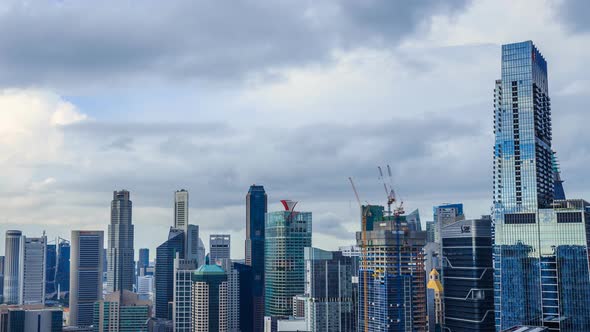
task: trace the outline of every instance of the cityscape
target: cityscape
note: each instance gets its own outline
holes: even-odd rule
[[[553,89],[554,66],[577,66],[552,59],[562,51],[543,38],[520,38],[519,34],[507,41],[476,46],[493,59],[489,75],[475,75],[464,82],[465,103],[442,116],[426,112],[415,119],[385,118],[378,124],[364,120],[382,115],[359,109],[352,122],[319,122],[301,126],[296,116],[277,119],[287,127],[268,125],[280,111],[255,111],[244,118],[236,114],[231,124],[248,128],[238,134],[222,122],[193,122],[187,113],[172,122],[140,122],[140,118],[110,124],[83,114],[70,100],[89,109],[105,107],[113,97],[98,97],[86,91],[111,91],[125,107],[141,109],[134,115],[149,117],[166,111],[150,111],[190,100],[179,92],[162,92],[160,85],[141,75],[147,89],[172,99],[165,105],[148,96],[140,103],[122,77],[103,73],[101,48],[87,44],[96,72],[82,77],[110,77],[75,88],[76,80],[67,70],[73,63],[86,70],[85,59],[69,58],[68,64],[19,88],[0,90],[0,145],[6,146],[0,166],[5,169],[0,184],[6,215],[2,220],[0,254],[0,332],[459,332],[590,332],[590,206],[585,173],[589,154],[583,115],[562,111],[590,85],[578,80],[564,88]],[[414,4],[368,2],[362,5],[302,5],[309,29],[355,14],[373,24],[389,15],[405,16],[404,10],[414,10],[430,19],[407,18],[414,32],[400,32],[400,43],[411,43],[413,34],[439,35],[470,12],[490,8],[485,0]],[[239,79],[217,67],[214,74],[193,63],[175,69],[199,77],[188,83],[196,95],[217,91],[196,104],[206,110],[217,97],[220,105],[236,103],[225,89],[240,89],[232,79],[257,88],[298,78],[245,70]],[[0,10],[0,31],[3,18],[50,20],[51,26],[87,7],[69,2],[40,5],[41,12],[17,1]],[[235,3],[246,17],[263,12],[277,14],[277,37],[300,6],[248,3]],[[362,61],[379,62],[379,56],[366,50],[384,42],[380,40],[360,43],[364,56],[340,61],[362,67]],[[484,109],[468,110],[471,86],[487,86]],[[173,8],[150,3],[143,9],[110,3],[118,10],[137,10],[141,16],[158,7],[167,24]],[[448,45],[437,50],[452,53],[458,67],[474,55],[468,48]],[[151,52],[138,35],[117,46],[123,52]],[[252,56],[238,40],[248,34],[218,32],[211,26],[211,32],[232,40],[245,58]],[[418,150],[425,155],[443,154],[456,168],[410,156]],[[226,5],[198,7],[179,1],[178,7],[219,14]],[[551,2],[551,11],[570,5],[567,15],[586,8],[584,3]],[[327,91],[312,84],[286,100]],[[417,78],[424,69],[416,58],[403,63]],[[236,156],[243,164],[229,166],[219,150]],[[97,5],[96,16],[119,17],[115,12]],[[60,95],[44,91],[45,80],[59,87]],[[172,36],[147,38],[174,47]],[[66,35],[79,33],[88,38],[99,30],[60,32]],[[326,64],[305,64],[308,75]],[[353,103],[353,99],[344,96],[332,106]],[[131,76],[131,62],[117,69]],[[338,148],[338,138],[351,135],[350,141]],[[94,18],[80,24],[81,30],[90,29]],[[184,80],[174,77],[169,86],[179,87]],[[89,142],[91,135],[101,141],[97,149]],[[564,86],[564,74],[557,74],[558,87]],[[52,130],[41,129],[41,122],[51,122]],[[383,91],[373,85],[371,99]],[[216,116],[195,111],[207,121]],[[386,135],[386,148],[375,133]],[[489,138],[482,148],[477,135]],[[58,43],[52,54],[63,57]],[[339,44],[335,49],[346,53],[351,50]],[[146,59],[145,68],[160,70]],[[109,116],[126,116],[115,108]],[[26,178],[27,188],[14,189]],[[128,17],[143,28],[144,21]],[[571,142],[581,150],[572,154]],[[285,94],[275,86],[270,93]],[[178,64],[195,60],[177,58]],[[458,73],[448,80],[462,80]],[[0,55],[0,71],[6,58]]]

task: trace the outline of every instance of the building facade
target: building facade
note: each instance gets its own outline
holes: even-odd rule
[[[443,270],[443,284],[445,291],[444,301],[445,323],[446,330],[450,332],[463,331],[495,331],[492,247],[492,220],[488,215],[479,219],[462,220],[447,225],[442,228]]]
[[[231,271],[231,262],[230,258],[231,248],[231,238],[229,234],[211,234],[210,237],[210,245],[209,256],[210,264],[214,264],[219,265],[225,270],[229,272]]]
[[[353,290],[352,278],[356,274],[353,270],[355,257],[346,257],[339,251],[333,252],[307,246],[304,253],[305,263],[305,291],[303,299],[304,313],[307,331],[316,332],[352,332],[356,330],[354,315]],[[293,311],[295,317],[300,316],[301,308]]]
[[[47,332],[61,332],[63,323],[63,313],[61,309],[57,308],[43,308],[43,306],[34,305],[32,306],[0,306],[0,332],[36,332],[40,331]]]
[[[494,93],[494,132],[495,136],[493,173],[494,263],[495,317],[497,330],[502,330],[518,325],[545,326],[550,331],[590,331],[590,274],[588,266],[588,203],[582,200],[555,200],[555,181],[553,165],[551,106],[548,89],[547,62],[531,41],[502,45],[501,79],[496,81]]]
[[[191,290],[193,281],[192,280],[193,274],[197,268],[195,260],[179,259],[179,253],[174,261],[174,279],[173,310],[174,332],[192,332],[191,306],[192,304],[192,294]]]
[[[168,239],[156,249],[155,278],[156,283],[155,306],[155,317],[158,318],[172,320],[172,314],[169,310],[169,302],[173,302],[174,292],[174,260],[177,256],[184,260],[185,239],[183,230],[171,228],[169,232]]]
[[[57,262],[57,244],[47,244],[46,247],[45,259],[46,263],[45,272],[45,298],[48,299],[52,298],[55,294],[56,290],[56,285],[55,281]]]
[[[58,292],[65,292],[69,291],[70,281],[70,241],[65,240],[61,239],[58,244],[57,251],[57,261],[55,281]]]
[[[441,332],[443,327],[444,320],[443,299],[443,288],[438,271],[433,268],[429,274],[429,278],[427,286],[427,290],[428,312],[427,314],[428,318],[428,332]]]
[[[265,229],[265,316],[289,316],[292,312],[292,303],[293,297],[304,292],[305,276],[304,247],[311,247],[312,231],[312,212],[299,212],[294,210],[296,202],[290,201],[282,201],[285,211],[266,213]]]
[[[189,195],[188,190],[182,189],[175,192],[174,218],[174,228],[185,229],[189,222]]]
[[[216,265],[203,265],[198,270],[193,273],[192,296],[192,331],[197,332],[210,332],[214,331],[227,332],[228,313],[227,276],[224,270],[220,267]]]
[[[132,204],[129,191],[125,190],[113,192],[113,199],[111,203],[111,220],[108,229],[108,254],[107,262],[108,266],[107,273],[107,291],[112,292],[126,290],[133,291],[135,270],[134,257],[134,227],[132,223]]]
[[[362,232],[357,232],[357,242],[359,246],[365,245],[365,252],[361,256],[361,267],[359,272],[358,327],[359,331],[367,330],[372,331],[427,331],[426,292],[426,273],[424,267],[424,248],[427,236],[425,231],[413,231],[409,228],[404,215],[396,216],[387,216],[372,213],[372,230],[366,232],[366,243],[363,243]],[[384,211],[383,207],[374,208],[363,206],[363,210],[367,209],[374,212]]]
[[[252,285],[250,286],[252,290],[252,297],[243,300],[251,302],[253,313],[252,325],[248,326],[242,325],[242,332],[259,331],[263,329],[264,319],[264,288],[265,258],[264,254],[265,250],[265,216],[267,212],[267,195],[263,186],[253,185],[249,188],[246,198],[246,223],[245,264],[252,267]]]
[[[31,238],[23,236],[21,240],[20,258],[19,287],[19,304],[23,305],[34,304],[45,304],[45,287],[46,265],[46,250],[47,240],[46,236],[35,238]]]
[[[11,304],[19,304],[20,273],[20,255],[22,236],[22,232],[17,230],[9,230],[6,232],[5,249],[4,280],[3,295],[4,303]]]
[[[147,323],[150,316],[150,308],[151,302],[139,299],[138,295],[129,291],[117,291],[117,292],[106,294],[104,300],[97,301],[94,305],[94,321],[93,326],[95,332],[148,332],[148,327]]]
[[[71,232],[70,287],[69,305],[70,309],[70,325],[75,326],[88,326],[93,325],[94,303],[102,298],[103,285],[102,281],[103,269],[103,263],[102,254],[104,246],[104,235],[103,231],[79,231],[75,230]]]

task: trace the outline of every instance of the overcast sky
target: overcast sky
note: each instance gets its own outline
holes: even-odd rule
[[[363,1],[329,0],[143,1],[5,0],[0,3],[0,234],[9,229],[22,229],[27,236],[69,237],[72,229],[107,229],[113,189],[130,189],[134,206],[135,248],[149,247],[152,258],[173,222],[173,192],[179,188],[190,190],[190,221],[198,225],[207,246],[209,233],[231,233],[233,258],[244,258],[245,196],[251,183],[264,185],[269,196],[269,211],[281,210],[279,199],[299,200],[299,210],[313,211],[313,245],[326,249],[353,243],[360,213],[347,177],[354,177],[363,201],[385,204],[385,194],[378,179],[377,165],[392,165],[394,183],[408,211],[419,207],[423,223],[432,218],[432,206],[445,202],[464,202],[468,218],[490,212],[492,184],[491,171],[494,80],[500,77],[500,48],[502,44],[532,39],[548,61],[554,125],[554,149],[558,152],[567,196],[590,198],[590,136],[587,107],[590,96],[590,19],[590,1],[533,0],[421,1]],[[4,247],[4,235],[0,238],[0,253]]]

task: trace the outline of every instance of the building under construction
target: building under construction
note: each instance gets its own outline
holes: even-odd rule
[[[357,243],[363,250],[361,257],[361,267],[359,275],[359,331],[427,331],[426,288],[426,273],[424,267],[424,248],[427,236],[426,231],[418,231],[409,224],[407,215],[396,213],[386,213],[383,206],[362,206],[365,221],[363,226],[365,232],[356,232]]]

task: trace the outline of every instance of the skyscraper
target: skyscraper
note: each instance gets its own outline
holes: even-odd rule
[[[0,304],[3,303],[4,303],[3,298],[4,280],[4,270],[5,256],[0,256]]]
[[[5,249],[4,281],[3,296],[4,303],[11,304],[19,304],[19,292],[20,278],[19,274],[20,270],[20,255],[22,236],[21,231],[15,230],[9,230],[6,232]]]
[[[174,278],[173,301],[173,311],[172,315],[174,323],[174,332],[192,332],[191,324],[192,324],[191,298],[192,278],[193,274],[196,270],[196,260],[179,259],[179,252],[176,257],[174,260]]]
[[[58,244],[57,251],[58,259],[57,257],[56,275],[55,279],[57,288],[60,292],[64,292],[69,291],[70,281],[70,242],[61,238]],[[102,263],[105,264],[105,262]]]
[[[305,279],[304,308],[306,324],[306,330],[312,332],[351,332],[356,331],[353,303],[353,289],[352,278],[354,274],[353,270],[355,257],[345,257],[340,251],[331,252],[307,246],[304,253],[305,259]]]
[[[20,260],[19,287],[19,304],[45,304],[45,284],[46,262],[46,237],[44,234],[42,237],[34,238],[23,236],[21,240]]]
[[[169,232],[168,239],[163,243],[157,247],[156,252],[155,277],[156,283],[155,316],[157,318],[172,320],[172,312],[169,312],[168,303],[173,301],[174,295],[174,260],[177,256],[182,259],[184,258],[185,240],[184,233],[182,230],[171,228]]]
[[[125,290],[132,291],[134,282],[134,227],[132,224],[132,204],[129,191],[123,190],[113,192],[113,199],[111,203],[111,221],[108,228],[108,255],[107,288],[108,292],[112,292]]]
[[[444,314],[443,307],[443,287],[439,277],[439,273],[436,269],[432,269],[429,274],[429,280],[427,284],[427,302],[433,304],[428,306],[428,331],[435,332],[441,332],[442,330],[444,320],[443,318]]]
[[[199,332],[208,332],[212,331],[227,332],[227,276],[224,270],[220,267],[216,265],[203,265],[193,274],[192,297],[192,331]]]
[[[444,300],[445,324],[446,330],[451,332],[462,331],[470,331],[479,332],[495,330],[494,313],[494,304],[492,250],[492,240],[491,233],[492,221],[489,216],[485,216],[480,219],[459,221],[443,226],[442,230],[443,284],[445,293]]]
[[[147,248],[140,248],[139,251],[138,270],[138,271],[142,269],[140,268],[145,268],[149,266],[149,249]]]
[[[266,213],[265,231],[265,316],[288,316],[292,314],[293,297],[304,292],[305,278],[304,247],[311,247],[312,231],[312,212],[299,212],[294,210],[297,203],[293,201],[283,200],[284,211]]]
[[[174,224],[174,228],[185,229],[189,222],[189,200],[188,202],[189,196],[188,191],[182,189],[175,192]]]
[[[359,296],[358,303],[359,331],[367,330],[372,331],[426,331],[427,326],[426,317],[426,273],[424,269],[424,248],[427,236],[426,231],[412,231],[404,215],[385,216],[376,212],[384,211],[383,207],[375,208],[363,206],[363,211],[371,211],[377,213],[372,215],[372,230],[366,232],[366,243],[364,243],[361,231],[356,233],[357,242],[360,247],[367,246],[361,256],[361,268],[359,272]]]
[[[246,199],[246,234],[245,263],[252,267],[252,299],[243,299],[244,302],[251,301],[251,304],[243,304],[252,306],[253,314],[252,327],[242,332],[255,331],[262,331],[264,322],[264,284],[265,258],[264,254],[265,248],[265,215],[267,212],[267,195],[263,186],[257,185],[252,185],[249,189]]]
[[[102,298],[102,286],[103,263],[102,254],[104,246],[104,235],[103,231],[79,231],[75,230],[71,232],[70,287],[70,296],[69,300],[70,310],[70,325],[75,326],[89,326],[93,324],[93,313],[94,303]]]
[[[239,288],[239,331],[244,332],[249,332],[253,331],[253,309],[251,305],[252,293],[252,282],[253,278],[252,273],[252,267],[248,265],[235,262],[233,264],[233,271],[238,272]],[[242,303],[248,300],[250,300],[250,302]]]
[[[231,238],[229,234],[211,234],[210,237],[210,247],[209,254],[210,264],[216,264],[222,266],[226,272],[230,272],[231,268],[230,253]]]
[[[45,279],[45,297],[50,298],[55,295],[56,289],[56,285],[55,281],[57,261],[57,244],[46,244],[46,265],[45,272],[46,270]]]
[[[199,225],[187,224],[184,230],[185,232],[185,259],[195,260],[198,267],[205,263],[203,258],[200,257],[199,242],[200,241],[199,234]]]
[[[587,251],[590,238],[590,204],[583,200],[554,200],[555,183],[553,164],[551,112],[551,104],[548,91],[547,64],[542,55],[531,41],[502,45],[502,78],[496,81],[494,93],[494,129],[495,137],[493,174],[494,186],[493,196],[494,220],[494,276],[496,329],[501,330],[517,325],[545,326],[551,331],[590,331],[590,275]]]

